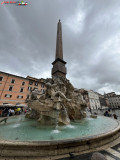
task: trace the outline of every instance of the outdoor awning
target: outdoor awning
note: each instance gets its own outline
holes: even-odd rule
[[[13,104],[4,104],[0,105],[0,107],[15,107],[15,105]]]
[[[16,107],[29,107],[25,104],[17,104]]]

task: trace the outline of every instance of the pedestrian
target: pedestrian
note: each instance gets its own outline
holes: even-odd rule
[[[3,110],[1,108],[0,113],[0,117],[2,117],[2,114]]]
[[[15,113],[15,112],[12,108],[11,110],[11,115],[12,117]]]
[[[114,119],[117,119],[117,115],[115,114],[113,114]]]
[[[7,116],[10,116],[11,112],[11,108],[10,110],[9,108]]]
[[[27,110],[25,108],[24,113],[25,115],[27,111]]]
[[[107,110],[110,112],[110,109]]]

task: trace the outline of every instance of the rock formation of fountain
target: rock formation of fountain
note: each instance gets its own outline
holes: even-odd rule
[[[82,96],[79,92],[78,90],[74,89],[74,88],[70,82],[66,79],[62,77],[52,77],[54,78],[49,78],[45,80],[46,91],[42,94],[40,94],[36,91],[33,91],[31,95],[31,98],[28,103],[29,107],[32,109],[30,113],[25,116],[33,119],[37,119],[41,124],[46,124],[44,125],[51,124],[55,124],[56,122],[60,124],[69,124],[70,122],[70,120],[78,120],[86,117],[86,113],[85,111],[86,105],[83,100]]]

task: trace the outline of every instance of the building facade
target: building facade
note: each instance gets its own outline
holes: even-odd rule
[[[80,93],[83,95],[83,99],[86,101],[87,105],[88,108],[95,109],[101,108],[98,94],[95,92],[91,90],[80,89]]]
[[[103,109],[110,107],[109,106],[108,98],[105,98],[105,96],[98,93],[97,93],[99,97],[100,105],[102,110]]]
[[[91,110],[92,109],[97,109],[101,108],[98,94],[91,90],[89,90],[88,93],[89,101]]]
[[[109,102],[109,107],[112,108],[120,108],[120,95],[116,95],[116,93],[114,92],[110,92],[112,93],[105,94],[105,98],[106,96]]]
[[[39,79],[33,77],[27,76],[28,82],[29,80],[28,87],[29,93],[30,93],[34,90],[38,91],[40,94],[44,93],[46,88],[45,89],[44,79],[43,78]],[[28,94],[28,100],[30,95],[31,94]]]
[[[44,79],[38,79],[30,77],[29,76],[25,78],[20,76],[15,75],[3,72],[0,72],[0,105],[6,104],[10,104],[14,105],[19,104],[24,104],[26,103],[26,99],[29,99],[31,92],[36,89],[40,92],[43,93],[45,89],[44,83]]]

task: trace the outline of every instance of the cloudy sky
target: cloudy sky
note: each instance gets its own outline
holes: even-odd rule
[[[1,4],[2,0],[0,0],[0,70],[6,72],[26,77],[27,75],[39,78],[44,78],[51,77],[51,70],[52,66],[51,64],[55,58],[56,37],[57,27],[57,23],[60,18],[62,23],[63,42],[63,46],[64,60],[67,61],[67,77],[72,83],[76,88],[84,88],[93,90],[101,93],[114,91],[120,93],[120,0],[26,0],[29,4],[26,6],[18,6],[14,4]]]

